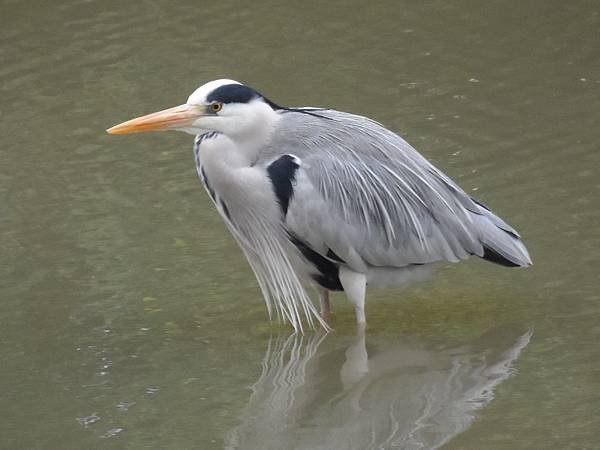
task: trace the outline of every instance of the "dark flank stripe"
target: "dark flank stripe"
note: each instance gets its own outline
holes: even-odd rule
[[[289,234],[290,241],[293,243],[307,260],[314,265],[318,273],[312,275],[313,279],[321,286],[332,291],[343,291],[343,288],[339,279],[339,266],[333,262],[312,249],[304,242],[292,234]]]
[[[333,250],[329,249],[328,250],[326,254],[326,257],[330,259],[340,263],[345,264],[345,261],[336,254]]]
[[[293,185],[295,181],[295,175],[299,166],[296,162],[294,157],[290,155],[283,155],[267,167],[267,174],[271,181],[276,196],[281,208],[283,215],[287,215],[290,200],[293,195]]]

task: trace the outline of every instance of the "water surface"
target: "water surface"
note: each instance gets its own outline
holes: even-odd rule
[[[66,1],[61,3],[4,1],[0,8],[0,255],[0,342],[0,449],[368,448],[529,449],[597,448],[600,441],[600,375],[599,213],[600,8],[597,2],[511,1],[338,2],[290,5],[274,3]],[[441,268],[435,278],[405,291],[371,291],[367,303],[369,327],[364,337],[354,329],[352,309],[341,296],[334,296],[333,334],[292,336],[289,328],[269,322],[252,274],[196,178],[189,135],[170,133],[114,137],[102,131],[121,120],[181,103],[200,83],[223,76],[245,81],[281,104],[327,106],[371,116],[397,131],[474,196],[486,203],[521,232],[536,264],[528,270],[511,270],[474,260]]]

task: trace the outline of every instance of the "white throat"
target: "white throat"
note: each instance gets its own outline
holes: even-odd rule
[[[231,133],[230,137],[244,154],[248,156],[250,163],[254,164],[259,155],[260,151],[271,141],[273,134],[281,117],[269,106],[261,102],[263,106],[254,110],[258,113],[252,119],[253,124],[245,129],[240,127],[239,132]]]
[[[279,114],[261,100],[257,99],[246,104],[229,105],[223,120],[221,132],[228,140],[230,145],[228,149],[223,149],[223,157],[241,165],[252,166],[258,158],[260,152],[269,142],[280,118]]]

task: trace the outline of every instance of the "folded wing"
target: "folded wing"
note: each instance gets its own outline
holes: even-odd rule
[[[441,261],[456,261],[475,255],[508,266],[524,266],[532,262],[516,231],[486,207],[472,199],[448,177],[433,166],[403,139],[372,120],[363,117],[331,110],[307,110],[311,112],[282,112],[279,132],[262,154],[258,163],[268,166],[286,155],[293,155],[300,166],[294,173],[293,190],[286,206],[285,227],[321,255],[333,254],[360,272],[368,266],[397,267]]]

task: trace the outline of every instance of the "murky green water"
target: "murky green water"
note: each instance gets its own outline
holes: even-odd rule
[[[199,449],[376,448],[521,449],[600,448],[600,298],[598,274],[600,259],[600,126],[600,6],[599,2],[529,1],[326,2],[309,4],[141,1],[3,2],[0,6],[0,448],[5,449]],[[355,334],[352,309],[341,296],[335,297],[334,334],[292,336],[289,329],[269,322],[254,277],[196,179],[189,136],[171,133],[112,138],[102,131],[118,121],[182,102],[201,83],[224,76],[250,83],[281,104],[328,106],[372,116],[403,135],[476,197],[489,204],[522,233],[536,265],[529,270],[510,270],[475,260],[442,268],[434,279],[404,292],[370,292],[367,304],[370,325],[365,336]]]

